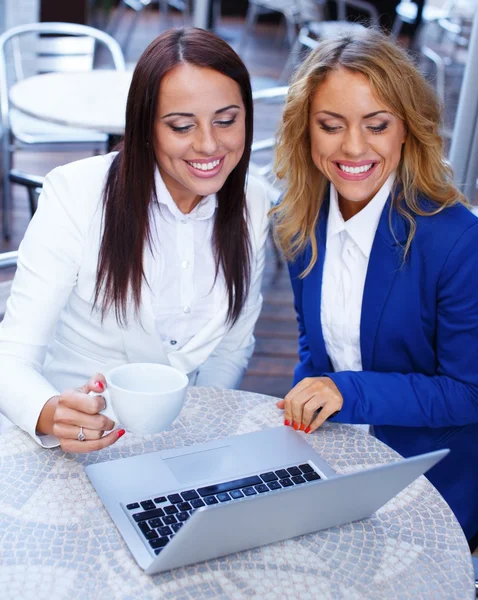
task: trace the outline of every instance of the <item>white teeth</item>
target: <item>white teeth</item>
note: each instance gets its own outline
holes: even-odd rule
[[[369,171],[372,167],[374,163],[372,163],[358,167],[351,167],[343,165],[339,163],[338,164],[341,170],[347,173],[354,174],[358,174]]]
[[[213,169],[219,165],[220,164],[220,160],[216,160],[208,163],[200,163],[192,162],[188,161],[188,164],[199,170],[205,171],[209,171]]]

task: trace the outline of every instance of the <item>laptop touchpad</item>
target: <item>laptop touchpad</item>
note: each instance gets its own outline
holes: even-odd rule
[[[222,480],[222,478],[231,479],[234,477],[234,473],[239,471],[240,466],[239,462],[235,456],[231,446],[222,446],[222,447],[189,453],[174,457],[164,459],[164,462],[179,482],[184,483],[206,479]]]

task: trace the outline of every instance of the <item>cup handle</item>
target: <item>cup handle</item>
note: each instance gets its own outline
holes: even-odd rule
[[[91,391],[89,393],[90,396],[100,396],[104,397],[105,405],[104,409],[100,410],[99,413],[104,415],[111,419],[115,423],[114,427],[118,421],[117,417],[115,414],[112,405],[110,391],[106,388],[102,393],[98,393]]]

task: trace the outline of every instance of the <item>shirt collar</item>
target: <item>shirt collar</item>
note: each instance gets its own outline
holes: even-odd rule
[[[375,235],[380,219],[381,214],[391,191],[395,177],[393,172],[374,197],[361,211],[345,222],[339,208],[337,191],[334,186],[330,183],[330,195],[329,210],[327,228],[327,242],[334,236],[341,233],[342,231],[346,231],[367,259],[369,258],[371,251]]]
[[[213,216],[217,207],[217,200],[216,193],[203,197],[190,213],[182,213],[174,201],[163,180],[157,167],[155,168],[155,182],[157,198],[160,205],[166,209],[161,212],[165,216],[173,217],[173,221],[189,219],[197,221],[209,219]]]

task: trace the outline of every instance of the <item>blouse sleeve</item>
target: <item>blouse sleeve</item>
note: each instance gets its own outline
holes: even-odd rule
[[[53,337],[58,319],[76,282],[78,270],[81,263],[84,243],[82,228],[72,213],[72,204],[65,178],[59,169],[52,172],[45,180],[38,207],[19,249],[19,259],[4,319],[0,325],[0,409],[7,418],[26,431],[39,443],[47,447],[57,445],[56,438],[36,435],[36,424],[41,411],[48,400],[60,392],[42,375],[47,349]]]

